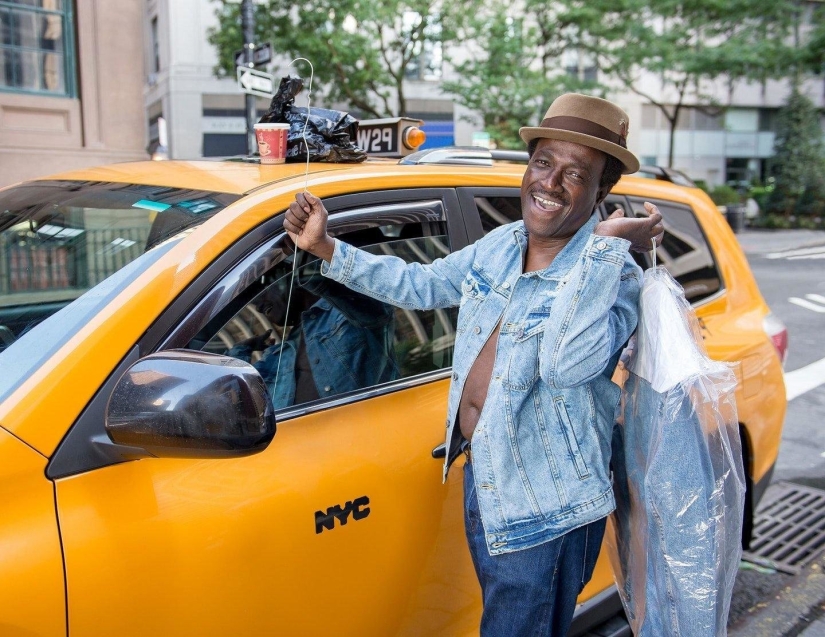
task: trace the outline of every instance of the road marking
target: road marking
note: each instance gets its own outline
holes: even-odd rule
[[[809,310],[814,311],[820,313],[825,313],[825,306],[817,304],[807,300],[795,297],[791,297],[787,300],[791,303]]]
[[[821,253],[825,253],[825,246],[816,246],[818,247],[796,249],[766,254],[766,258],[771,259],[787,258],[799,256],[812,255],[817,255]]]
[[[784,374],[787,400],[790,401],[805,393],[825,384],[825,358],[801,368]]]
[[[814,254],[809,255],[805,255],[793,256],[787,257],[787,260],[793,260],[816,259],[825,259],[825,252]]]
[[[816,294],[805,294],[806,298],[812,301],[825,305],[825,296],[820,295]]]

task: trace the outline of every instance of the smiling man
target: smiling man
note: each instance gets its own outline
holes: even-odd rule
[[[466,535],[483,594],[482,635],[567,635],[578,595],[592,575],[608,516],[614,507],[609,471],[611,433],[620,391],[610,378],[619,352],[636,327],[641,273],[628,250],[650,250],[651,240],[662,241],[661,215],[652,204],[645,204],[649,217],[629,220],[619,211],[600,223],[596,209],[622,174],[638,171],[639,161],[626,149],[628,115],[609,101],[570,93],[554,101],[540,126],[520,129],[531,156],[521,187],[522,221],[498,228],[474,244],[428,265],[408,264],[396,257],[371,255],[331,238],[327,232],[327,212],[318,198],[300,193],[287,211],[284,226],[300,247],[325,260],[322,273],[360,292],[411,310],[459,306],[448,413],[446,474],[453,461],[465,451],[464,495]]]

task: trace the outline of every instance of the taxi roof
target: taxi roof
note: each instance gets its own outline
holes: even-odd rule
[[[303,162],[269,165],[238,159],[218,160],[177,160],[130,162],[113,164],[65,172],[40,178],[44,180],[69,180],[143,184],[164,187],[193,189],[244,195],[263,187],[303,176],[307,166]],[[353,177],[376,176],[411,171],[426,173],[444,173],[446,168],[454,177],[460,174],[475,176],[474,182],[485,181],[482,175],[503,174],[520,178],[525,168],[524,164],[494,161],[492,166],[477,166],[456,164],[444,165],[431,164],[422,166],[409,165],[400,166],[397,159],[371,157],[361,163],[341,163],[309,162],[309,175],[316,176],[325,173],[349,172]],[[667,182],[625,175],[612,191],[617,194],[667,195],[671,199],[683,199],[677,193],[696,189],[675,186]]]

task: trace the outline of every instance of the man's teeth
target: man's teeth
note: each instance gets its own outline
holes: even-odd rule
[[[557,208],[561,207],[561,204],[540,197],[536,195],[533,195],[535,200],[541,204],[546,207],[550,207]]]

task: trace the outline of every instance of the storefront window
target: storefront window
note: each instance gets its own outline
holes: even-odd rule
[[[72,31],[71,0],[0,0],[0,90],[33,92],[73,96],[74,61]]]

